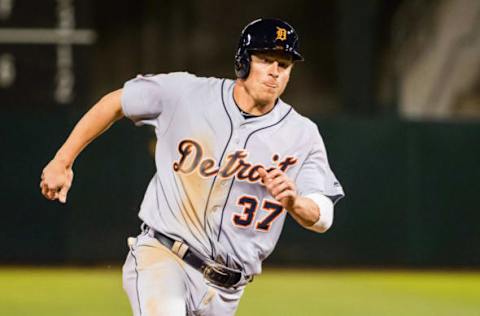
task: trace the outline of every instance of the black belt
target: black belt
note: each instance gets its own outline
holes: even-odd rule
[[[175,240],[161,233],[154,231],[154,237],[162,244],[168,248],[188,264],[203,274],[205,278],[213,284],[221,287],[228,288],[234,287],[242,281],[243,274],[241,271],[233,269],[212,261],[208,261],[201,255],[197,253],[186,244]],[[245,281],[250,282],[254,277],[248,276],[243,278]]]

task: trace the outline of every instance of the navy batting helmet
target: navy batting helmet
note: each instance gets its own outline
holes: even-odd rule
[[[243,79],[248,77],[251,59],[250,52],[261,51],[282,51],[292,56],[293,61],[302,61],[303,58],[298,51],[298,36],[293,27],[284,21],[272,18],[261,18],[249,23],[243,30],[241,34],[240,39],[235,57],[235,72],[237,77]]]

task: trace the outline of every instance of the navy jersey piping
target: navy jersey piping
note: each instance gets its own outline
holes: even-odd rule
[[[220,158],[218,161],[218,166],[220,169],[223,158],[231,140],[233,133],[233,122],[225,104],[224,95],[224,91],[225,79],[223,79],[220,90],[222,103],[224,109],[228,117],[230,124],[230,134],[227,142],[224,148]],[[204,212],[204,220],[205,226],[209,225],[209,224],[206,219],[206,216],[209,203],[211,195],[212,192],[218,175],[215,175],[212,182],[211,187],[208,194]],[[212,251],[211,256],[213,260],[214,257],[214,248],[211,240],[208,233],[207,234],[207,235],[211,245]],[[222,219],[223,217],[223,210],[222,212]],[[227,194],[227,198],[228,200],[228,196]]]
[[[267,115],[275,109],[280,100],[281,99],[277,98],[273,107],[267,112],[260,115],[254,115],[247,112],[243,111],[237,103],[233,94],[233,89],[232,92],[232,99],[234,103],[240,112],[244,117],[245,119],[252,118],[257,118],[262,117]],[[247,115],[248,117],[244,116]]]
[[[136,290],[137,298],[139,309],[140,315],[142,315],[142,311],[141,306],[139,288],[139,280],[138,265],[137,259],[134,253],[133,247],[132,246],[131,252],[132,256],[134,259],[135,264],[136,282]]]
[[[247,137],[244,144],[243,149],[246,149],[249,140],[252,135],[260,131],[274,126],[277,125],[283,121],[291,112],[293,108],[291,106],[289,110],[278,122],[277,122],[268,126],[263,127],[251,132]],[[231,191],[232,188],[235,181],[235,176],[234,176],[231,181],[229,189],[222,211],[219,230],[218,234],[217,241],[219,241],[222,230],[223,221],[225,208],[228,203],[229,198]]]

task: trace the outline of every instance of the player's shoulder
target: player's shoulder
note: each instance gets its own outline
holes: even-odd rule
[[[155,82],[159,83],[168,82],[176,83],[197,84],[214,84],[222,81],[222,79],[213,77],[206,77],[198,76],[189,72],[183,71],[173,72],[154,74],[140,74],[135,77],[134,80],[138,80]]]
[[[301,129],[310,133],[318,133],[318,127],[316,123],[308,117],[301,114],[295,110],[295,108],[290,105],[286,103],[283,103],[286,105],[291,108],[289,115],[289,120],[290,124],[294,125],[296,128]]]
[[[232,79],[214,77],[212,76],[207,77],[205,76],[198,76],[190,73],[184,72],[179,72],[175,73],[171,73],[172,76],[176,76],[188,81],[188,85],[185,85],[185,91],[195,91],[196,95],[203,93],[211,94],[215,94],[220,89],[224,89],[225,87],[229,87],[233,83]]]
[[[223,79],[212,77],[201,77],[188,72],[172,72],[168,73],[139,75],[135,78],[125,83],[124,88],[130,91],[135,91],[144,97],[155,98],[168,98],[177,100],[192,100],[192,98],[196,98],[200,99],[208,96],[219,90],[222,86]]]
[[[166,73],[152,74],[153,73],[145,74],[140,74],[135,77],[134,80],[142,80],[155,82],[168,81],[196,81],[198,77],[193,74],[186,72],[168,72],[170,73]]]

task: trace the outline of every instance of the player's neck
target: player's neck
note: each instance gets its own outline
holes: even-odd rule
[[[271,111],[275,105],[275,101],[268,103],[262,103],[255,100],[253,96],[249,92],[239,79],[235,83],[233,91],[233,96],[234,100],[237,105],[242,111],[255,116],[260,116],[267,113]]]

